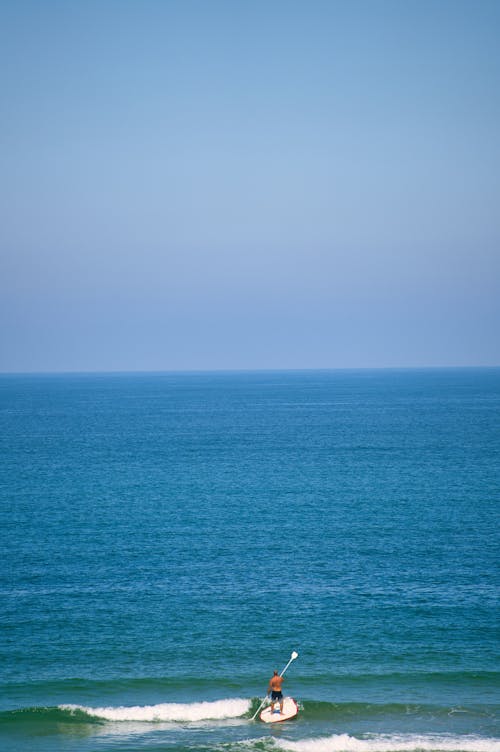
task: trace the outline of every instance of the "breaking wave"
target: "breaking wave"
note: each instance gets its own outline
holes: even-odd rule
[[[60,710],[72,713],[84,714],[91,717],[111,721],[170,722],[194,722],[206,720],[221,720],[241,717],[250,711],[251,700],[235,698],[208,702],[182,703],[164,703],[153,705],[140,706],[94,707],[68,704],[58,706]]]
[[[399,735],[378,735],[367,738],[356,738],[344,733],[325,737],[305,739],[298,741],[292,741],[281,739],[274,742],[275,746],[287,752],[500,752],[500,740],[496,739],[464,736]]]

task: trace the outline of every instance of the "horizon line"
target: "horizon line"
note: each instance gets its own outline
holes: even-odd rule
[[[409,366],[357,366],[272,368],[268,367],[258,368],[217,368],[205,369],[199,368],[183,369],[179,368],[171,369],[109,369],[99,370],[95,369],[83,370],[77,369],[69,370],[0,371],[0,377],[17,376],[28,376],[113,375],[178,375],[227,374],[276,373],[295,373],[365,371],[393,371],[480,370],[494,370],[500,368],[500,364],[495,365],[431,365]]]

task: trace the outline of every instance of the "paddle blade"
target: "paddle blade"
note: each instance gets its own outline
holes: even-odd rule
[[[291,659],[293,660],[297,658],[298,657],[298,653],[294,651],[293,651],[291,655]]]

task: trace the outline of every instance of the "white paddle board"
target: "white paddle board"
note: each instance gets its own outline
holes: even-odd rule
[[[266,707],[260,714],[260,719],[266,723],[274,723],[284,721],[292,718],[296,716],[298,712],[298,706],[294,699],[290,697],[285,697],[283,703],[283,713],[280,713],[279,701],[276,701],[274,705],[274,711],[271,713],[271,706]]]

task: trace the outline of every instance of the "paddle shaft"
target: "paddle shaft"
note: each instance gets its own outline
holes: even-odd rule
[[[283,676],[285,672],[291,663],[295,658],[292,656],[281,673],[280,676]]]

